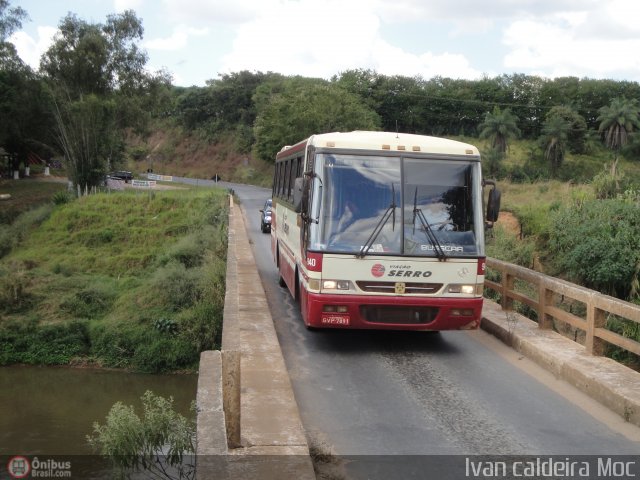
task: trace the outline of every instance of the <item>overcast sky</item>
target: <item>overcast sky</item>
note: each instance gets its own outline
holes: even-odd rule
[[[436,76],[472,79],[503,74],[524,73],[548,77],[569,76],[640,81],[640,1],[636,0],[339,0],[10,0],[12,6],[22,6],[31,17],[12,38],[22,59],[37,69],[40,56],[50,44],[59,21],[70,11],[87,21],[103,24],[108,14],[133,9],[142,20],[146,32],[142,44],[149,56],[150,70],[164,68],[170,72],[176,85],[204,85],[206,80],[218,78],[218,74],[247,70],[327,78],[349,69],[371,69],[386,75],[420,76],[426,79]]]

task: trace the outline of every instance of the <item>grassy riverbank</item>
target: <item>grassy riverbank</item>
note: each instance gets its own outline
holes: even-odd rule
[[[224,191],[207,189],[157,192],[123,192],[93,195],[57,205],[46,204],[19,217],[10,225],[0,225],[0,241],[12,239],[10,250],[4,247],[0,261],[0,364],[69,364],[86,363],[151,372],[193,368],[197,363],[200,351],[217,347],[221,328],[226,260],[227,197]]]

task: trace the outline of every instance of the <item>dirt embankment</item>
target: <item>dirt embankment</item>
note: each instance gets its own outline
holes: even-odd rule
[[[147,139],[131,136],[126,140],[132,151],[136,152],[136,159],[129,167],[138,172],[145,172],[150,169],[155,173],[188,177],[210,179],[217,174],[223,181],[245,181],[257,178],[271,178],[273,165],[256,159],[249,153],[239,153],[232,139],[226,139],[214,144],[202,139],[195,135],[187,135],[171,128],[170,130],[156,130]]]
[[[504,229],[513,234],[519,236],[521,235],[521,227],[520,223],[513,213],[506,211],[501,211],[499,214],[498,222]]]

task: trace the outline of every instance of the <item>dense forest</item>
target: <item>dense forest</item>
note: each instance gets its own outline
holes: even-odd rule
[[[640,154],[640,142],[633,132],[640,127],[640,86],[637,82],[568,77],[550,79],[520,74],[474,80],[388,76],[368,70],[348,70],[328,80],[272,73],[243,71],[219,76],[202,87],[175,87],[168,71],[149,72],[146,68],[147,56],[140,46],[144,32],[142,23],[133,10],[108,16],[104,23],[89,23],[71,13],[61,20],[55,41],[42,57],[37,72],[23,62],[8,39],[26,17],[27,12],[2,0],[0,4],[0,113],[13,121],[0,124],[0,145],[16,165],[25,164],[31,151],[46,160],[55,157],[64,158],[73,182],[92,185],[98,183],[107,168],[114,168],[139,152],[127,147],[127,132],[147,136],[155,121],[164,121],[199,135],[212,143],[232,137],[236,150],[270,162],[279,148],[316,132],[359,129],[376,129],[443,136],[464,136],[490,139],[489,157],[498,159],[507,152],[509,140],[519,138],[539,141],[539,155],[547,161],[550,175],[557,173],[567,153],[584,153],[601,141],[614,151],[636,159]]]
[[[544,251],[548,270],[621,298],[638,301],[640,297],[640,182],[635,174],[622,175],[619,164],[634,165],[640,161],[640,84],[634,81],[565,77],[552,79],[515,73],[472,80],[381,75],[371,70],[347,70],[329,79],[287,76],[271,72],[242,71],[218,76],[201,87],[176,87],[167,71],[150,72],[146,69],[147,55],[140,46],[145,29],[133,10],[111,15],[102,23],[91,23],[70,14],[61,20],[54,42],[42,57],[37,72],[23,62],[7,38],[20,27],[28,12],[0,0],[0,117],[13,120],[0,122],[0,145],[13,170],[25,165],[33,152],[45,161],[62,158],[68,175],[75,185],[97,185],[107,171],[149,156],[149,148],[140,143],[132,144],[130,138],[144,139],[159,129],[176,129],[210,144],[225,143],[240,155],[269,163],[281,147],[318,132],[360,129],[386,130],[462,138],[481,145],[485,174],[521,183],[553,179],[591,185],[590,194],[572,201],[541,205],[539,209],[523,211],[528,217],[517,248]],[[517,165],[508,161],[514,141],[527,142],[526,161]],[[591,158],[601,159],[595,168],[581,168]],[[531,253],[516,261],[532,266]],[[578,160],[566,166],[568,156]]]

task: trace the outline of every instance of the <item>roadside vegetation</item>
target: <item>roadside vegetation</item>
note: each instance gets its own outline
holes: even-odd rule
[[[113,405],[106,417],[104,425],[95,422],[93,426],[93,435],[88,435],[87,440],[96,453],[108,457],[112,462],[114,478],[132,478],[144,471],[147,478],[164,479],[195,479],[195,452],[196,424],[194,419],[186,418],[174,410],[172,398],[166,399],[147,390],[141,398],[142,408],[142,415],[137,414],[133,406],[127,406],[119,402]],[[196,410],[195,401],[192,405],[192,412]]]
[[[182,175],[269,186],[276,151],[317,132],[373,129],[449,137],[480,146],[485,176],[499,181],[504,216],[489,236],[489,255],[566,279],[631,302],[640,302],[640,86],[639,82],[567,77],[550,79],[515,73],[474,80],[389,76],[369,70],[347,70],[327,79],[244,71],[220,75],[201,87],[175,87],[168,72],[148,72],[142,43],[144,28],[133,10],[108,16],[103,23],[86,22],[72,13],[60,20],[58,35],[35,71],[21,61],[9,39],[29,13],[0,1],[0,88],[3,92],[0,115],[14,120],[0,124],[0,146],[5,152],[2,171],[23,170],[34,154],[45,161],[62,161],[70,180],[83,188],[98,185],[108,171],[115,169]],[[196,272],[211,260],[207,255],[193,263],[184,252],[203,245],[217,253],[222,247],[208,245],[211,236],[179,223],[165,231],[149,231],[147,209],[133,210],[144,198],[120,204],[121,217],[112,212],[108,221],[93,223],[108,207],[91,204],[102,196],[65,203],[61,192],[55,207],[47,205],[16,219],[14,213],[6,214],[0,238],[2,253],[3,313],[14,332],[48,332],[59,328],[74,346],[63,358],[70,359],[79,351],[106,364],[158,371],[187,364],[186,343],[196,341],[197,319],[209,312],[199,296],[191,298],[206,282]],[[33,351],[25,357],[7,354],[11,361],[53,361],[47,350]],[[175,359],[149,366],[155,348]],[[166,196],[160,194],[146,206],[162,218],[167,211],[150,206]],[[622,325],[623,334],[640,339],[636,326]],[[180,221],[193,220],[194,210],[185,209]],[[180,204],[180,194],[168,194],[166,202]],[[179,339],[170,348],[156,339]],[[55,300],[42,301],[45,292],[56,292]],[[166,293],[166,304],[160,305],[156,292]],[[65,284],[83,285],[79,290],[66,290]],[[205,222],[207,230],[222,225]],[[32,235],[28,227],[42,224]]]
[[[226,261],[227,196],[225,190],[194,190],[183,191],[103,193],[89,196],[46,204],[22,215],[10,225],[0,225],[0,238],[5,240],[0,261],[0,364],[91,364],[150,372],[160,372],[195,368],[202,350],[217,348],[220,340]]]

